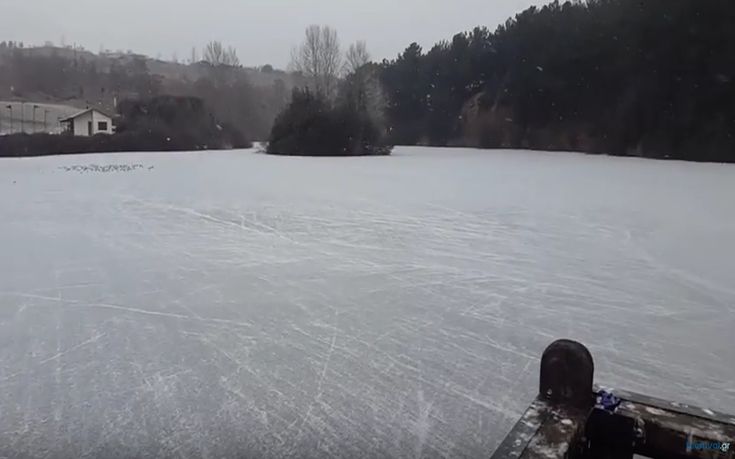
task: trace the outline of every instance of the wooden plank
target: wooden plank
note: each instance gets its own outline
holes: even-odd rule
[[[622,402],[614,416],[627,417],[636,421],[642,430],[642,438],[636,442],[636,452],[657,457],[679,457],[735,459],[735,447],[731,447],[728,451],[714,451],[710,449],[687,449],[687,442],[730,443],[735,442],[735,425],[688,414],[663,409],[656,406],[626,400]]]
[[[576,449],[584,430],[590,410],[568,407],[552,407],[550,416],[546,419],[530,442],[527,448],[521,456],[521,459],[535,459],[566,458],[572,456],[572,452]]]
[[[727,414],[706,408],[702,408],[676,402],[661,399],[624,390],[612,389],[596,385],[594,390],[597,392],[604,390],[614,393],[618,397],[625,400],[646,405],[664,410],[701,418],[725,424],[729,424],[735,426],[735,415]]]
[[[546,420],[551,416],[551,412],[547,403],[537,398],[532,403],[492,456],[492,459],[520,458],[521,456]]]
[[[555,457],[561,458],[566,456],[569,450],[573,448],[584,429],[589,410],[551,404],[546,401],[537,398],[532,404],[492,456],[493,459],[517,458],[526,459],[535,459]]]

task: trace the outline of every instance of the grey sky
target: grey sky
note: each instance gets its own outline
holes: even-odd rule
[[[269,63],[282,68],[287,64],[292,46],[300,41],[305,27],[311,24],[327,24],[336,28],[343,43],[366,39],[374,59],[392,58],[413,41],[427,47],[460,31],[467,30],[477,25],[486,25],[493,29],[506,18],[539,1],[529,0],[122,0],[107,2],[95,0],[0,0],[0,40],[13,40],[40,45],[47,40],[59,43],[64,36],[67,44],[78,43],[95,52],[102,46],[109,49],[131,50],[170,59],[175,51],[180,59],[188,58],[194,46],[201,48],[207,41],[216,39],[237,47],[243,65],[260,65]]]

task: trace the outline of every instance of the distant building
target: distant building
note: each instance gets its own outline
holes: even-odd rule
[[[114,129],[111,116],[95,108],[91,108],[80,112],[67,118],[59,120],[65,127],[65,132],[78,136],[92,136],[98,134],[114,134]]]

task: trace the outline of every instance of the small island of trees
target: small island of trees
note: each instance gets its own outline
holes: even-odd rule
[[[379,68],[370,62],[370,57],[364,42],[358,42],[350,46],[343,58],[337,34],[331,27],[310,26],[306,31],[305,42],[292,54],[292,68],[306,77],[307,87],[294,89],[291,102],[275,120],[267,150],[269,154],[311,156],[348,156],[389,155],[392,149],[386,142],[384,119],[384,99],[379,81]]]

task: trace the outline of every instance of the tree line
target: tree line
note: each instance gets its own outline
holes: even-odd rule
[[[290,86],[271,67],[267,70],[272,84],[265,86],[251,83],[248,71],[242,68],[235,49],[214,41],[204,46],[201,60],[187,66],[168,63],[175,70],[181,70],[181,74],[162,74],[151,71],[151,65],[161,65],[143,55],[127,54],[113,58],[65,48],[52,48],[49,52],[41,53],[31,48],[24,48],[12,42],[0,48],[0,99],[66,104],[80,107],[95,106],[114,111],[116,104],[123,100],[144,100],[164,95],[200,98],[217,118],[243,131],[246,137],[254,139],[266,139],[269,133],[274,119],[288,101]],[[187,74],[196,75],[190,78],[183,69],[194,69]]]
[[[380,79],[387,99],[385,112],[390,141],[399,144],[456,145],[579,151],[709,161],[735,161],[735,2],[724,0],[592,0],[561,3],[557,1],[540,8],[531,7],[493,31],[482,26],[439,43],[426,52],[415,42],[396,58],[379,64]]]
[[[427,51],[414,42],[394,59],[373,63],[363,41],[342,49],[336,31],[328,27],[309,26],[302,44],[293,50],[291,70],[303,83],[289,99],[290,86],[278,77],[270,87],[254,86],[239,63],[236,50],[214,41],[203,48],[203,60],[189,66],[202,70],[195,78],[162,76],[148,70],[155,62],[135,55],[117,60],[104,69],[96,60],[30,54],[15,42],[0,46],[0,98],[10,89],[12,98],[108,105],[123,99],[150,98],[164,94],[199,97],[218,119],[244,131],[252,139],[271,138],[271,152],[317,154],[319,144],[330,145],[331,154],[384,151],[387,145],[395,144],[562,150],[708,161],[735,161],[735,17],[735,2],[728,0],[575,0],[528,8],[493,31],[481,26],[438,43]],[[276,76],[271,65],[260,71]]]

